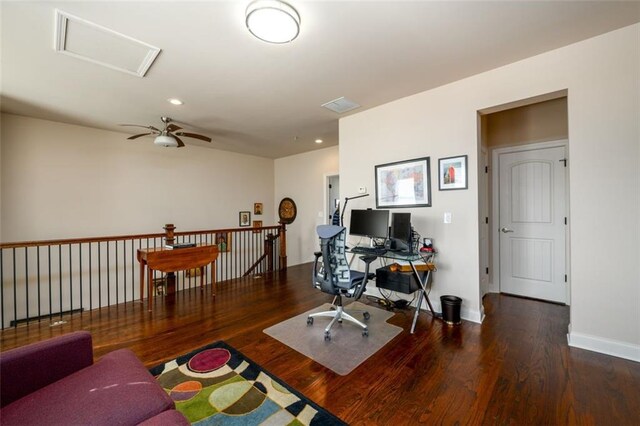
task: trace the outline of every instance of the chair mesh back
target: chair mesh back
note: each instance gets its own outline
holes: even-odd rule
[[[339,286],[348,288],[350,283],[350,271],[346,256],[345,250],[346,228],[343,227],[340,233],[330,240],[331,264],[333,274],[336,278]]]
[[[345,251],[346,228],[332,225],[322,225],[324,232],[320,232],[319,226],[319,234],[332,235],[327,237],[320,236],[320,240],[323,262],[323,267],[320,274],[316,277],[316,282],[324,293],[337,294],[337,288],[347,289],[351,287],[350,273]]]

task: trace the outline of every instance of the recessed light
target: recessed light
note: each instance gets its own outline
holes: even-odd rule
[[[183,105],[184,103],[184,102],[176,98],[171,98],[167,100],[174,105]]]
[[[322,139],[316,139],[315,142],[316,144],[320,144],[324,142],[323,141]]]

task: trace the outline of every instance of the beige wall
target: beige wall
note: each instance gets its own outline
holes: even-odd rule
[[[607,34],[537,56],[341,119],[340,124],[340,171],[342,192],[350,192],[362,184],[373,188],[373,171],[376,164],[430,155],[432,162],[433,208],[412,209],[414,223],[421,234],[433,236],[440,253],[432,297],[437,301],[439,294],[456,294],[463,298],[463,315],[475,320],[479,318],[477,157],[478,148],[477,112],[491,107],[562,90],[568,90],[568,116],[570,143],[571,268],[569,272],[571,283],[571,344],[640,360],[640,131],[638,118],[640,114],[640,23]],[[469,189],[462,191],[437,191],[436,159],[461,154],[469,155]],[[453,224],[442,224],[442,215],[447,211],[453,213]]]
[[[318,224],[326,223],[324,218],[325,202],[325,175],[337,174],[338,168],[338,147],[328,148],[297,155],[282,158],[275,160],[275,203],[276,209],[280,200],[285,197],[291,197],[297,204],[297,219],[287,227],[287,242],[288,264],[293,265],[313,261],[313,252],[318,251],[318,240],[315,228]]]
[[[160,232],[164,223],[174,223],[179,231],[233,227],[238,227],[238,211],[243,210],[253,211],[253,202],[264,202],[264,214],[261,218],[265,225],[274,225],[274,160],[216,150],[192,145],[177,150],[154,146],[150,138],[128,141],[125,134],[6,114],[2,114],[1,145],[1,218],[2,242],[16,241]]]

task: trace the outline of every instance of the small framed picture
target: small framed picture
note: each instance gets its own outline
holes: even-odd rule
[[[220,232],[215,234],[215,241],[219,252],[231,252],[231,244],[232,232]]]
[[[263,213],[263,204],[261,203],[254,203],[254,215],[262,215]]]
[[[251,212],[249,211],[240,211],[239,214],[239,226],[242,227],[247,227],[251,225]]]
[[[438,175],[439,179],[439,191],[449,190],[468,189],[467,162],[467,155],[461,155],[463,156],[449,157],[439,159],[439,171]]]
[[[261,220],[254,220],[252,226],[253,228],[261,228],[263,225],[263,221]],[[253,232],[254,233],[259,233],[262,231],[259,229],[254,229]]]

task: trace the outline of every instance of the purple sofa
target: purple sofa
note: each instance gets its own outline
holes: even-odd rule
[[[8,351],[0,354],[0,422],[4,425],[135,425],[142,423],[146,425],[189,425],[188,421],[176,409],[172,400],[143,365],[129,349],[122,349],[109,353],[94,363],[91,333],[81,331],[71,333]]]

